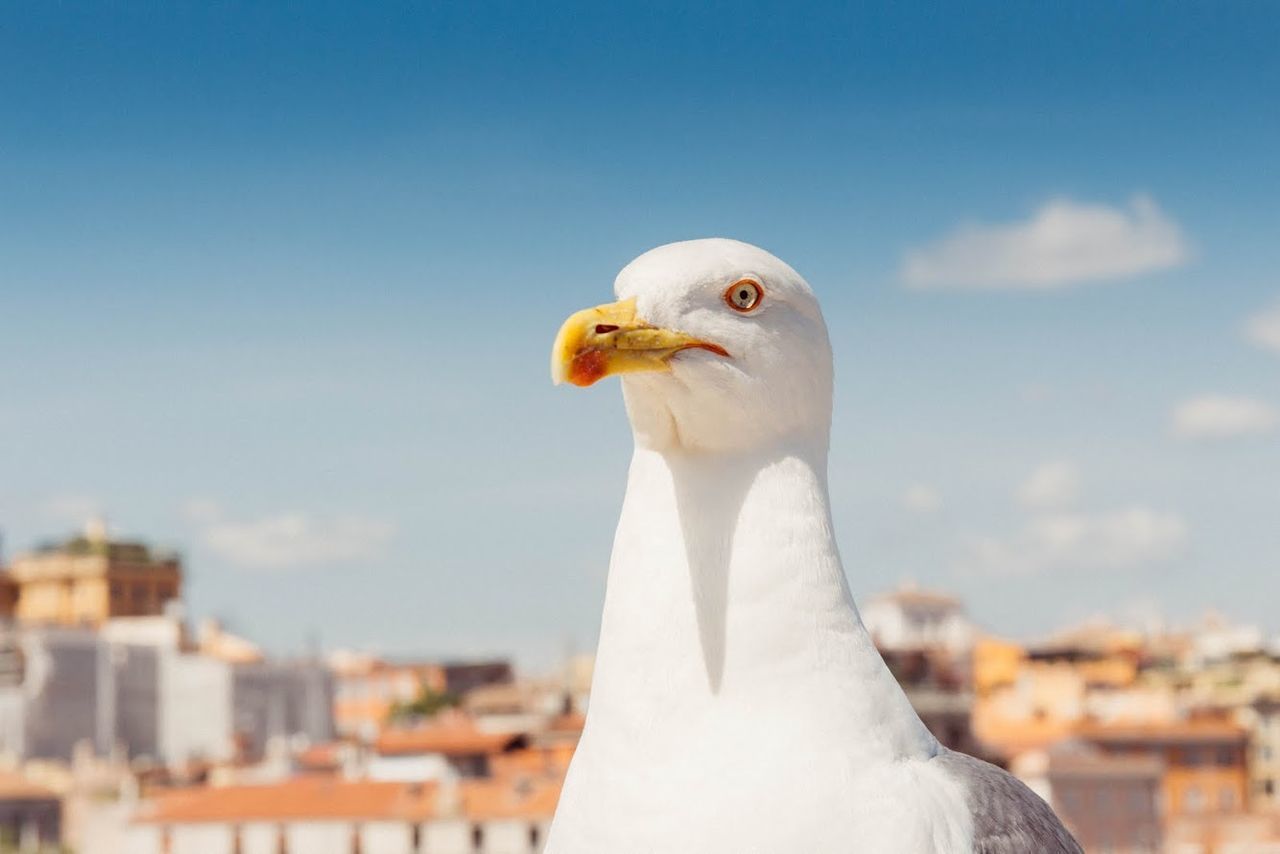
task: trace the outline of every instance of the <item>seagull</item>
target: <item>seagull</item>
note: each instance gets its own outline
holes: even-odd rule
[[[805,280],[787,264],[760,248],[729,239],[702,239],[660,246],[631,261],[615,279],[615,302],[574,313],[558,331],[551,358],[552,380],[585,387],[617,373],[635,439],[609,570],[591,699],[581,741],[569,769],[545,849],[546,854],[1053,854],[1082,850],[1042,798],[997,767],[946,748],[925,728],[873,645],[852,599],[833,533],[827,478],[833,379],[831,347],[819,304]]]

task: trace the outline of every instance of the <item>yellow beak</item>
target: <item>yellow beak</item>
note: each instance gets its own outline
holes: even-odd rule
[[[551,375],[555,384],[567,381],[578,386],[588,386],[608,375],[633,372],[668,371],[670,358],[680,351],[692,348],[701,348],[725,357],[729,355],[722,347],[679,332],[652,326],[636,316],[635,298],[625,300],[576,312],[563,323],[554,343],[551,358]]]

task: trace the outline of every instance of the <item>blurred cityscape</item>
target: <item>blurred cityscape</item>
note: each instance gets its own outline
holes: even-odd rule
[[[555,674],[518,674],[510,661],[389,660],[346,650],[278,660],[209,619],[192,626],[184,616],[182,560],[142,543],[114,541],[101,523],[90,523],[83,534],[13,558],[0,574],[0,851],[126,854],[532,854],[541,850],[590,699],[591,657],[571,656]],[[1032,644],[1014,643],[973,625],[957,598],[908,584],[860,603],[864,622],[922,718],[942,742],[1008,768],[1047,799],[1090,852],[1280,852],[1280,642],[1212,613],[1192,626],[1090,624],[1065,629]]]

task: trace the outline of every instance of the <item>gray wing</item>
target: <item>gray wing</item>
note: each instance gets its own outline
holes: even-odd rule
[[[1083,850],[1062,824],[1048,804],[1018,779],[995,766],[967,755],[944,749],[933,761],[940,763],[945,773],[962,784],[966,790],[967,802],[973,821],[975,854],[1083,854]]]

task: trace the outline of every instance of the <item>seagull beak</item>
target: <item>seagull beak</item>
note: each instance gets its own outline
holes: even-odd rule
[[[652,326],[637,316],[635,298],[625,300],[576,312],[563,323],[555,340],[551,357],[551,376],[555,384],[566,381],[581,387],[589,386],[608,375],[639,372],[668,371],[670,358],[682,350],[694,348],[704,349],[725,357],[729,355],[722,347],[680,332]]]

